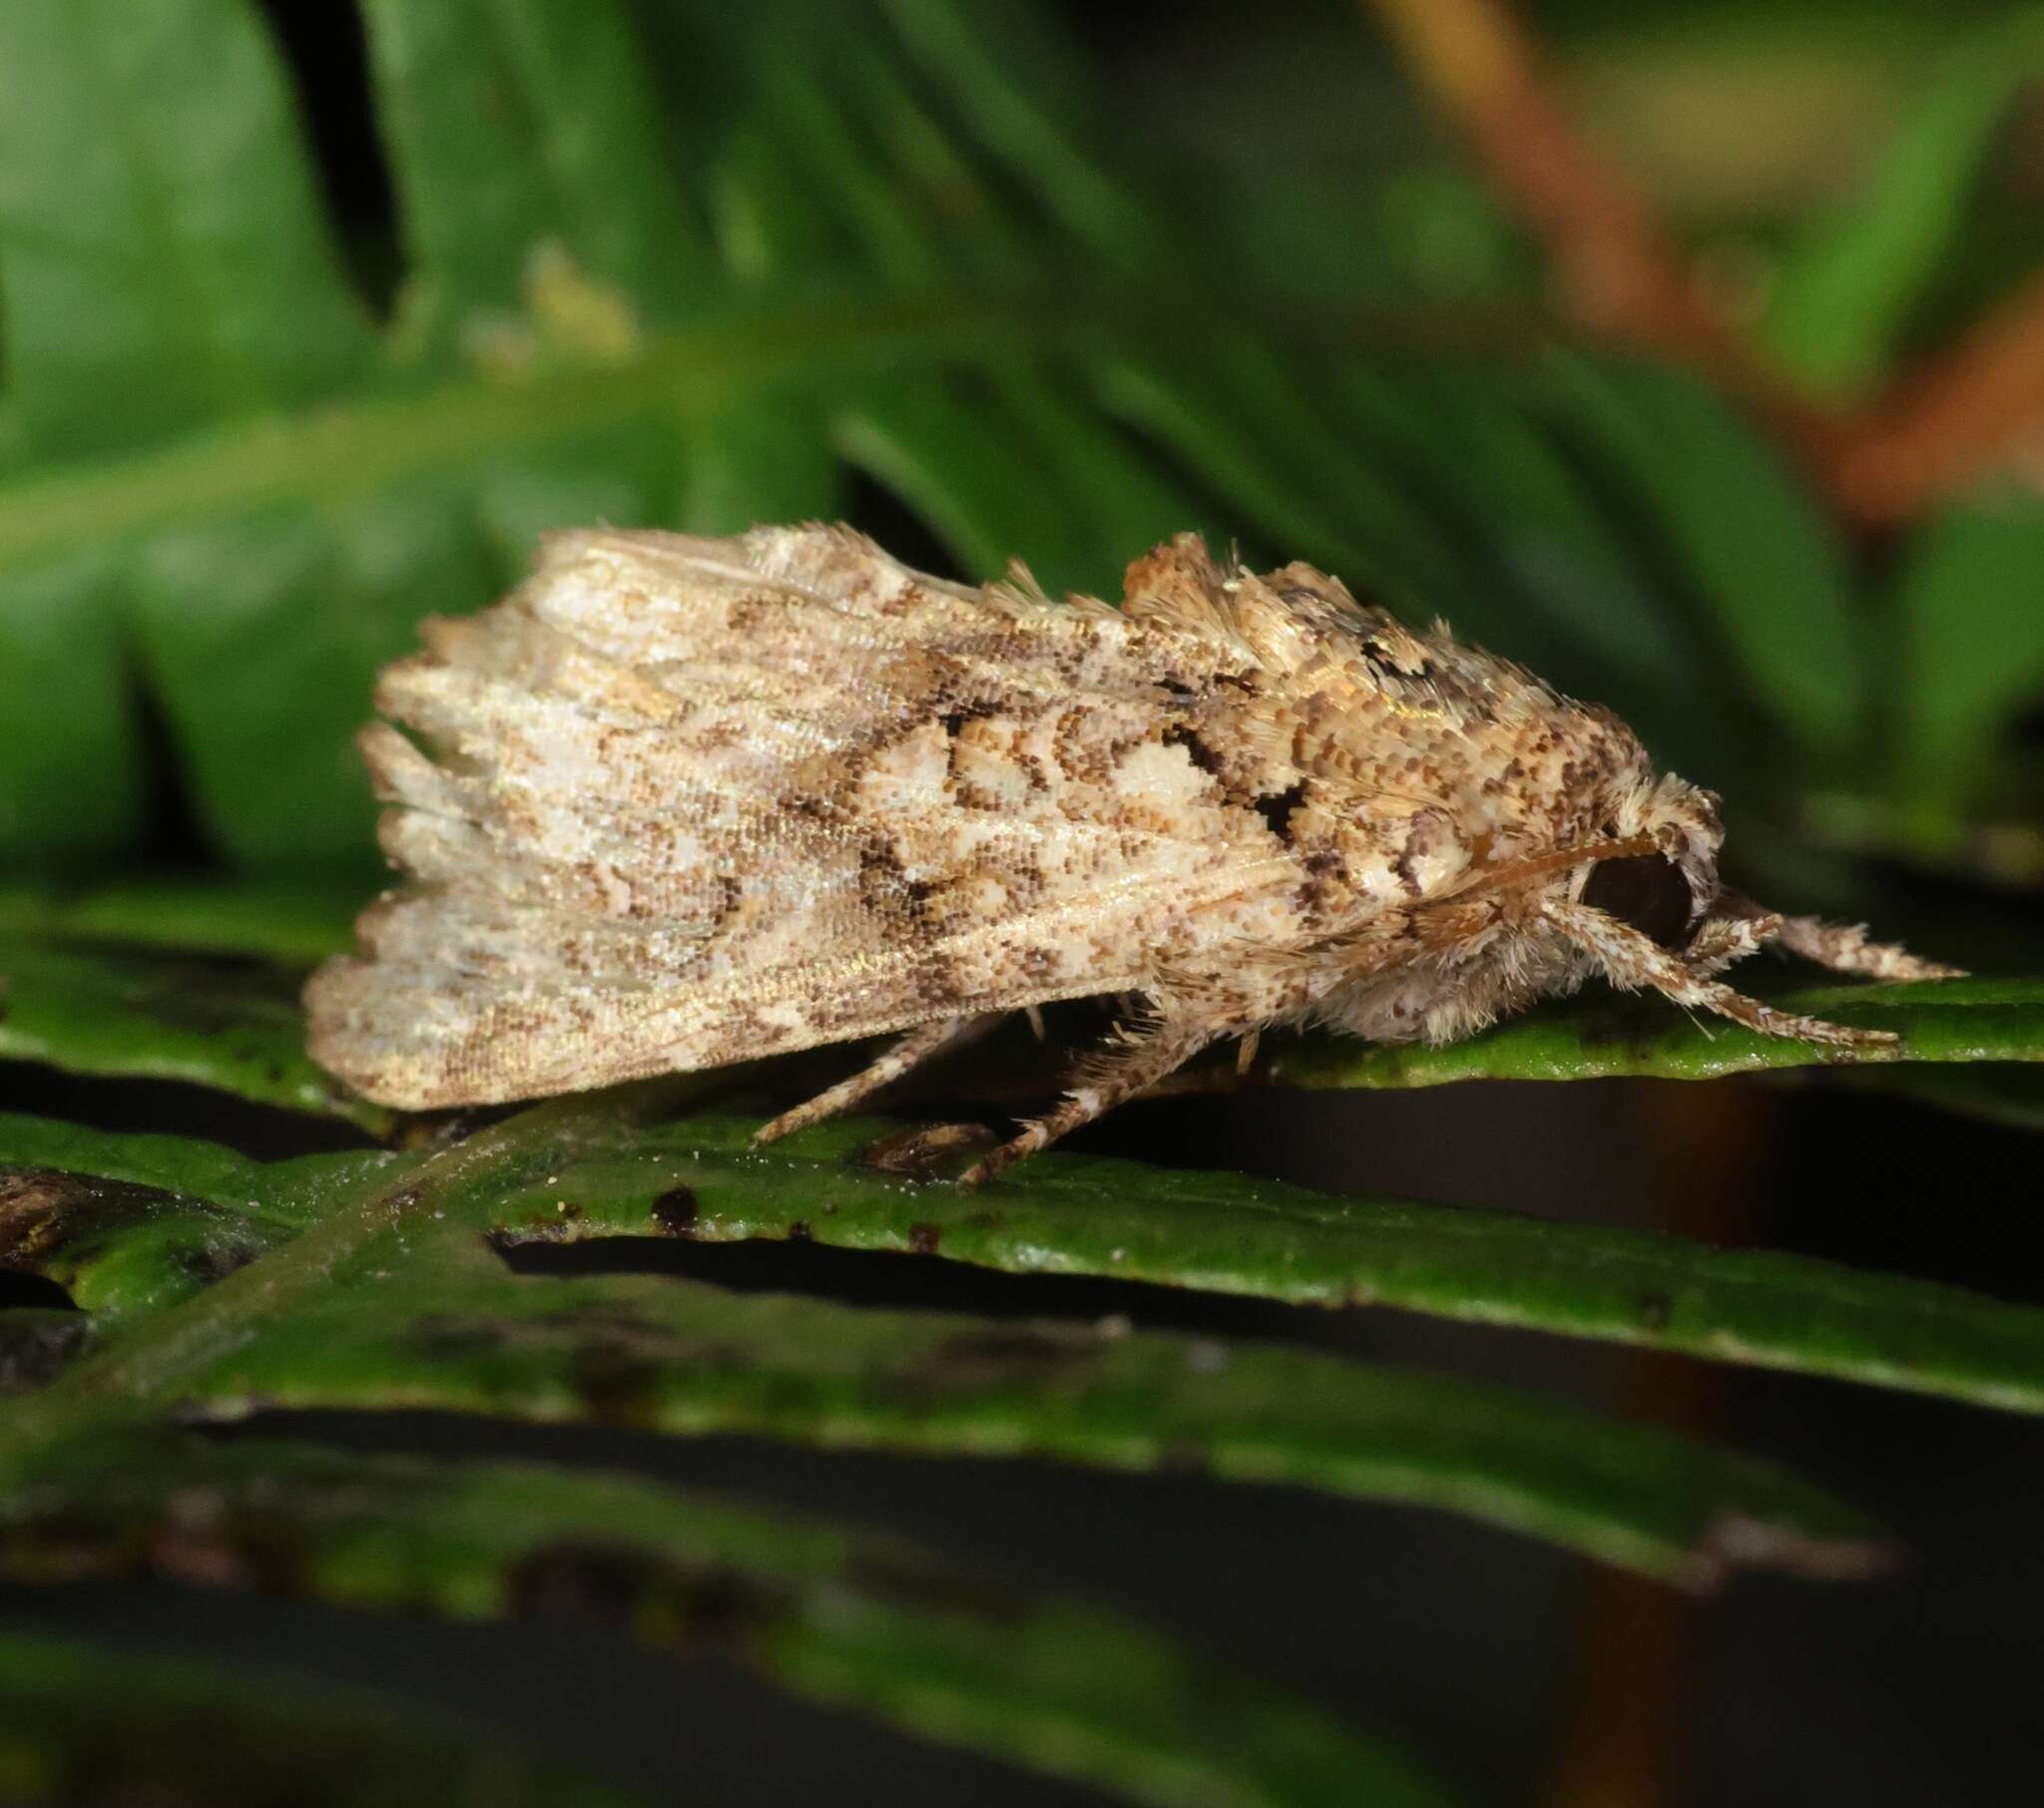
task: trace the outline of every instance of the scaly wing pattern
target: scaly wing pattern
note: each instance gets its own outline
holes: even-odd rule
[[[557,535],[520,591],[481,616],[429,624],[425,652],[386,671],[363,746],[386,811],[382,843],[411,880],[363,915],[360,955],[329,963],[307,989],[314,1057],[372,1099],[414,1109],[502,1101],[705,1067],[959,1015],[1140,986],[1201,909],[1282,884],[1291,862],[1256,812],[1230,803],[1167,723],[1250,661],[1224,638],[1130,619],[1095,603],[1053,604],[1024,584],[979,591],[915,574],[844,529],[806,526],[710,541],[648,532]]]

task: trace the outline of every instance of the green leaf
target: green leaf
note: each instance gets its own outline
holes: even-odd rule
[[[228,1666],[217,1661],[126,1651],[53,1631],[0,1628],[0,1795],[11,1801],[294,1802],[310,1808],[411,1808],[417,1804],[462,1802],[497,1808],[630,1808],[635,1801],[533,1760],[382,1692]]]
[[[0,942],[0,1060],[37,1060],[71,1073],[180,1081],[218,1088],[256,1103],[343,1119],[375,1131],[389,1126],[390,1113],[344,1094],[305,1054],[295,975],[266,968],[68,949],[26,940]]]
[[[1129,1333],[1120,1325],[999,1327],[965,1316],[855,1308],[645,1277],[558,1278],[507,1273],[481,1239],[531,1215],[550,1225],[578,1203],[567,1187],[580,1162],[632,1160],[648,1130],[640,1119],[672,1087],[544,1107],[426,1160],[382,1173],[358,1159],[320,1167],[323,1213],[297,1240],[129,1332],[108,1356],[123,1384],[73,1371],[95,1400],[168,1394],[192,1409],[234,1416],[255,1407],[435,1407],[527,1419],[592,1419],[674,1433],[725,1431],[904,1451],[1042,1456],[1139,1470],[1195,1457],[1213,1474],[1446,1507],[1571,1546],[1686,1585],[1705,1585],[1740,1555],[1821,1569],[1864,1560],[1866,1522],[1767,1466],[1689,1448],[1654,1427],[1620,1425],[1509,1390],[1364,1368],[1303,1352]],[[628,1191],[649,1227],[699,1196],[687,1121],[677,1138],[638,1163]],[[801,1173],[799,1235],[834,1204],[828,1168]],[[231,1331],[250,1296],[262,1301],[261,1335]],[[39,1415],[16,1413],[16,1449],[34,1450]],[[37,1401],[41,1414],[62,1413],[65,1381]],[[743,1132],[711,1120],[703,1130],[730,1147]],[[883,1188],[874,1176],[857,1176],[849,1196]],[[177,1161],[181,1151],[150,1147],[139,1158]]]
[[[1843,400],[1865,394],[1889,369],[1912,310],[1948,264],[1966,222],[1966,206],[1997,140],[1997,129],[2018,97],[2044,73],[2044,10],[2025,5],[1971,28],[1944,57],[1916,111],[1886,150],[1872,178],[1848,206],[1783,258],[1775,275],[1761,329],[1774,355],[1814,393]]]
[[[1315,1038],[1283,1051],[1271,1066],[1272,1077],[1304,1088],[1429,1086],[1473,1079],[1572,1080],[1624,1077],[1701,1080],[1754,1072],[1886,1066],[1898,1062],[1970,1063],[2044,1060],[2044,980],[1978,977],[1907,984],[1836,984],[1767,993],[1768,1001],[1787,1011],[1809,1014],[1847,1026],[1887,1031],[1900,1039],[1893,1049],[1846,1050],[1757,1033],[1716,1018],[1688,1017],[1657,999],[1607,996],[1538,1007],[1479,1034],[1448,1045],[1373,1045],[1345,1039]]]
[[[708,259],[690,231],[668,166],[664,129],[640,51],[616,0],[585,0],[571,8],[541,0],[367,0],[364,9],[384,133],[391,148],[414,289],[410,304],[416,326],[430,337],[448,337],[479,312],[517,313],[528,291],[539,246],[556,243],[588,278],[611,288],[625,317],[673,315],[709,278]]]
[[[379,1149],[260,1163],[217,1144],[172,1136],[111,1134],[53,1121],[0,1114],[0,1267],[35,1273],[60,1284],[99,1324],[172,1305],[283,1243],[373,1177],[393,1182],[414,1158]]]
[[[8,392],[33,446],[47,457],[139,446],[212,419],[303,404],[360,370],[371,342],[343,284],[320,216],[284,77],[252,9],[236,0],[15,0],[0,13],[0,281],[9,347]]]
[[[1324,1306],[1386,1305],[1474,1322],[1603,1339],[1741,1363],[1844,1378],[2044,1413],[2044,1312],[1947,1287],[1774,1252],[1724,1249],[1669,1236],[1419,1201],[1336,1197],[1244,1176],[1048,1153],[981,1195],[934,1185],[907,1186],[859,1161],[883,1127],[867,1121],[824,1126],[783,1141],[766,1161],[749,1146],[755,1120],[702,1113],[639,1136],[628,1150],[586,1157],[502,1199],[496,1228],[507,1243],[660,1235],[718,1241],[788,1236],[797,1222],[814,1242],[847,1248],[944,1257],[1019,1274],[1091,1275]]]
[[[1570,355],[1554,357],[1547,366],[1555,419],[1608,473],[1608,483],[1638,511],[1648,532],[1662,541],[1690,603],[1741,680],[1789,744],[1834,757],[1856,753],[1872,698],[1872,640],[1846,592],[1844,567],[1810,495],[1791,481],[1785,459],[1688,374],[1639,362],[1617,363]]]
[[[1345,1364],[1319,1355],[1078,1326],[991,1327],[977,1318],[742,1294],[665,1278],[489,1276],[433,1263],[415,1248],[408,1268],[374,1293],[374,1312],[338,1293],[323,1296],[187,1384],[188,1410],[234,1419],[259,1407],[363,1409],[403,1405],[543,1422],[588,1420],[674,1435],[740,1433],[811,1444],[929,1455],[1025,1456],[1142,1472],[1193,1463],[1222,1480],[1290,1484],[1355,1499],[1399,1502],[1462,1513],[1688,1588],[1714,1586],[1734,1565],[1752,1562],[1817,1574],[1857,1574],[1878,1558],[1880,1538],[1866,1518],[1766,1464],[1694,1447],[1654,1427],[1617,1424],[1534,1394]]]
[[[372,97],[392,158],[405,262],[397,326],[367,330],[335,273],[273,57],[246,0],[148,0],[153,43],[182,23],[143,80],[104,1],[35,0],[5,24],[38,87],[0,142],[0,196],[28,229],[0,252],[0,281],[135,296],[146,317],[131,329],[57,302],[8,312],[9,395],[24,404],[29,460],[0,476],[0,850],[41,864],[127,850],[142,828],[134,690],[158,708],[211,851],[258,871],[342,864],[367,850],[369,807],[349,742],[375,667],[409,648],[418,617],[479,607],[513,578],[538,530],[576,520],[727,527],[841,508],[846,465],[878,479],[977,574],[1022,557],[1049,585],[1104,593],[1148,542],[1191,525],[1275,557],[1312,557],[1398,604],[1617,691],[1701,771],[1728,772],[1749,742],[1741,683],[1818,745],[1858,718],[1863,657],[1840,618],[1837,573],[1761,448],[1644,376],[1587,410],[1608,474],[1557,455],[1518,384],[1493,371],[1462,385],[1452,428],[1427,421],[1422,379],[1406,431],[1347,405],[1353,311],[1235,293],[1226,246],[1197,242],[1087,129],[1098,101],[1033,8],[900,0],[875,30],[797,6],[781,20],[663,19],[664,95],[621,2],[375,0],[366,8]],[[156,139],[106,141],[93,58],[121,64],[128,110],[214,160],[165,177],[169,226],[154,215]],[[1675,623],[1692,590],[1708,598],[1739,658],[1733,683],[1669,682],[1690,661]],[[38,236],[81,161],[112,158],[125,185],[88,222],[104,245]],[[1661,571],[1625,551],[1635,496],[1650,495],[1680,556]],[[191,265],[222,292],[225,326],[168,284],[101,275]],[[68,376],[61,331],[75,328],[121,367]],[[146,430],[106,435],[110,391]],[[190,355],[182,336],[205,327],[228,360]]]
[[[186,956],[253,956],[309,966],[352,945],[351,921],[357,905],[372,894],[368,880],[354,896],[328,875],[311,880],[279,875],[258,881],[156,872],[74,888],[32,883],[0,884],[0,936],[162,950]]]
[[[1267,1808],[1346,1803],[1428,1808],[1448,1800],[1432,1783],[1343,1724],[1114,1615],[1074,1603],[1035,1600],[990,1579],[961,1574],[911,1547],[792,1518],[755,1504],[727,1505],[619,1478],[506,1463],[477,1467],[257,1441],[137,1451],[129,1444],[71,1453],[48,1466],[30,1511],[9,1516],[6,1567],[18,1575],[50,1563],[73,1575],[122,1574],[141,1564],[171,1579],[269,1580],[348,1606],[467,1619],[584,1618],[660,1647],[716,1642],[789,1692],[861,1711],[906,1731],[1105,1788],[1140,1803]],[[273,1575],[286,1550],[289,1576]]]
[[[2044,692],[2044,612],[2037,607],[2038,573],[2044,569],[2044,504],[2005,501],[1993,506],[1960,504],[1946,511],[1913,544],[1898,579],[1894,613],[1907,684],[1898,687],[1898,721],[1892,768],[1905,815],[1904,831],[1922,852],[1947,853],[1969,834],[1970,806],[1994,798],[2011,726],[2021,711]]]
[[[759,1117],[700,1111],[558,1164],[537,1182],[504,1190],[490,1215],[489,1234],[506,1245],[652,1236],[721,1241],[800,1235],[830,1247],[943,1257],[1018,1274],[1088,1275],[1323,1306],[1381,1305],[1902,1388],[2018,1410],[2044,1411],[2044,1313],[1960,1290],[1773,1252],[1720,1249],[1673,1237],[1418,1201],[1334,1197],[1253,1178],[1049,1153],[983,1196],[909,1184],[861,1159],[884,1127],[860,1120],[811,1129],[763,1159],[749,1141]],[[379,1176],[392,1184],[416,1158],[369,1151],[260,1164],[201,1141],[112,1135],[21,1117],[1,1120],[0,1254],[65,1285],[80,1304],[108,1314],[178,1299],[325,1214],[326,1203]],[[1989,1067],[2013,1107],[2039,1090],[2015,1080],[2044,1070]],[[1925,1082],[1968,1072],[1929,1068]]]

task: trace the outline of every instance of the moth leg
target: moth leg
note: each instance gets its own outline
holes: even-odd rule
[[[1081,1083],[1072,1087],[1063,1102],[1045,1118],[1025,1126],[1014,1137],[991,1150],[959,1178],[960,1186],[975,1186],[994,1177],[1019,1160],[1102,1116],[1127,1099],[1160,1081],[1232,1027],[1204,1022],[1167,1022],[1136,1036],[1119,1040],[1088,1064]]]
[[[1641,932],[1590,906],[1556,899],[1542,901],[1540,911],[1584,950],[1594,955],[1609,981],[1625,990],[1656,989],[1677,1004],[1718,1014],[1763,1034],[1841,1047],[1879,1048],[1892,1046],[1898,1040],[1892,1033],[1848,1027],[1775,1009],[1695,970]]]
[[[1863,925],[1827,924],[1814,917],[1781,917],[1770,938],[1790,953],[1837,972],[1899,982],[1965,977],[1964,969],[1914,956],[1898,945],[1870,940]],[[1727,894],[1727,902],[1743,915],[1764,917],[1769,913],[1738,894]]]
[[[938,1053],[977,1038],[1000,1022],[1001,1013],[984,1013],[936,1020],[909,1031],[864,1069],[776,1117],[754,1132],[752,1140],[756,1145],[772,1140],[854,1107]]]

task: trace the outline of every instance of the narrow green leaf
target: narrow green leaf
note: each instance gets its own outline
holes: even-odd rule
[[[1462,582],[1473,588],[1502,580],[1512,588],[1507,596],[1438,599],[1463,634],[1510,634],[1502,650],[1539,665],[1544,677],[1562,680],[1545,653],[1551,641],[1557,658],[1589,654],[1636,694],[1652,697],[1693,684],[1696,675],[1679,619],[1633,559],[1616,524],[1599,511],[1581,479],[1536,422],[1510,405],[1511,372],[1427,367],[1387,369],[1346,359],[1336,371],[1332,391],[1344,414],[1418,472],[1459,532],[1473,563]],[[1509,626],[1482,620],[1506,607],[1515,609]],[[1516,619],[1525,610],[1536,611],[1549,628]],[[1599,697],[1616,705],[1631,698]]]
[[[1031,9],[1005,0],[883,0],[883,12],[928,82],[946,94],[952,108],[1006,167],[1010,178],[1031,190],[1056,221],[1110,267],[1169,266],[1179,258],[1173,235],[1106,163],[1080,129],[1081,118],[1102,118],[1099,107],[1074,104],[1084,85],[1077,69]]]
[[[491,1235],[508,1244],[639,1236],[719,1241],[785,1237],[799,1224],[815,1243],[858,1250],[943,1257],[1018,1274],[1088,1275],[1329,1307],[1379,1305],[1937,1394],[2007,1409],[2044,1413],[2044,1313],[1954,1288],[1767,1251],[1725,1249],[1618,1228],[1416,1201],[1337,1197],[1231,1173],[1164,1169],[1052,1152],[981,1195],[903,1180],[862,1158],[886,1133],[870,1119],[820,1126],[763,1155],[750,1145],[757,1115],[700,1111],[556,1161],[537,1181],[507,1184],[488,1219]],[[221,1245],[271,1247],[380,1173],[394,1181],[417,1157],[369,1151],[260,1164],[203,1142],[118,1135],[24,1118],[0,1118],[0,1257],[64,1283],[81,1303],[107,1313],[184,1297],[225,1268],[210,1252]],[[2009,1109],[2036,1115],[2038,1088],[2015,1085],[2044,1068],[1915,1069],[1921,1080],[2000,1076]],[[8,1204],[8,1171],[33,1174]]]
[[[179,1387],[189,1410],[234,1418],[259,1408],[429,1408],[535,1421],[591,1421],[674,1435],[741,1433],[803,1443],[934,1455],[1029,1456],[1140,1471],[1193,1461],[1215,1476],[1457,1511],[1689,1588],[1713,1586],[1732,1566],[1752,1561],[1819,1574],[1857,1574],[1874,1556],[1878,1539],[1863,1517],[1769,1465],[1691,1445],[1655,1427],[1615,1423],[1544,1397],[1416,1374],[1364,1368],[1310,1353],[1067,1324],[995,1325],[969,1316],[861,1308],[638,1275],[572,1278],[494,1273],[416,1242],[371,1288],[327,1288]],[[449,1219],[489,1218],[493,1202],[449,1195]]]
[[[366,328],[340,278],[322,222],[285,79],[253,5],[243,0],[11,0],[0,12],[0,269],[10,397],[36,450],[51,457],[142,445],[199,422],[312,401],[362,366],[370,348]]]
[[[375,873],[351,884],[346,873],[309,878],[285,875],[216,879],[162,872],[72,888],[43,883],[0,884],[0,940],[27,937],[151,949],[191,956],[253,956],[307,966],[350,947],[355,910],[374,894]]]
[[[1343,437],[1319,417],[1297,374],[1255,342],[1219,335],[1196,357],[1174,358],[1166,347],[1130,352],[1115,344],[1103,350],[1098,381],[1108,410],[1161,444],[1240,511],[1242,524],[1279,559],[1308,559],[1395,608],[1424,610],[1432,600],[1468,592],[1456,582],[1457,560],[1398,486],[1370,461],[1360,441]]]
[[[1790,743],[1820,753],[1853,752],[1871,700],[1872,640],[1847,591],[1842,560],[1807,491],[1793,480],[1781,456],[1688,374],[1636,361],[1624,363],[1558,354],[1547,365],[1555,424],[1604,466],[1613,506],[1639,509],[1675,564],[1673,606],[1692,602],[1745,682]]]
[[[1422,1808],[1447,1799],[1412,1768],[1339,1722],[1111,1614],[1072,1603],[1037,1601],[984,1578],[962,1575],[912,1548],[748,1505],[726,1505],[619,1478],[498,1462],[484,1469],[265,1442],[163,1451],[124,1443],[56,1457],[9,1531],[10,1569],[32,1569],[48,1542],[76,1572],[121,1571],[141,1558],[174,1578],[251,1578],[288,1550],[291,1588],[356,1607],[474,1619],[531,1615],[591,1619],[656,1646],[686,1647],[710,1637],[788,1691],[864,1712],[909,1732],[1173,1808],[1299,1808],[1350,1803]]]
[[[708,535],[734,535],[761,524],[837,519],[842,513],[842,482],[836,454],[813,394],[795,385],[766,385],[703,421],[689,444],[677,523],[684,531]]]
[[[462,1802],[476,1808],[630,1808],[635,1801],[533,1761],[498,1739],[477,1740],[472,1729],[425,1715],[414,1704],[327,1678],[288,1678],[197,1657],[148,1654],[57,1632],[14,1627],[0,1630],[0,1798],[24,1802],[295,1803],[310,1808],[418,1808]]]
[[[1772,1562],[1828,1574],[1865,1565],[1872,1531],[1860,1516],[1769,1466],[1695,1448],[1654,1427],[1620,1425],[1515,1391],[1360,1368],[1304,1352],[1128,1333],[1123,1325],[996,1327],[979,1318],[854,1308],[645,1277],[553,1278],[509,1274],[488,1251],[505,1196],[545,1187],[581,1158],[630,1146],[652,1114],[687,1099],[688,1085],[670,1082],[538,1107],[389,1174],[355,1172],[332,1184],[318,1221],[289,1243],[139,1324],[0,1419],[0,1475],[18,1483],[50,1449],[94,1426],[177,1404],[235,1417],[264,1405],[359,1408],[433,1407],[539,1420],[592,1419],[681,1434],[736,1430],[793,1440],[945,1454],[1033,1455],[1141,1469],[1195,1456],[1215,1474],[1458,1510],[1690,1586],[1709,1585],[1732,1562]]]
[[[1327,1306],[1387,1305],[1467,1321],[1591,1337],[1752,1365],[1832,1376],[2044,1413],[2044,1312],[1952,1288],[1775,1252],[1716,1248],[1669,1236],[1443,1204],[1332,1196],[1240,1175],[1054,1154],[1037,1157],[1003,1184],[972,1195],[939,1185],[907,1185],[859,1160],[884,1128],[868,1120],[816,1128],[761,1156],[749,1144],[755,1119],[706,1113],[648,1130],[629,1149],[585,1158],[503,1199],[497,1221],[505,1241],[553,1242],[622,1235],[684,1236],[714,1241],[785,1236],[798,1220],[814,1241],[844,1248],[935,1255],[1020,1274],[1090,1275]]]
[[[1998,140],[1998,129],[2015,99],[2044,73],[2044,10],[2024,5],[1972,27],[1944,57],[1915,112],[1883,154],[1872,178],[1836,217],[1825,222],[1779,262],[1760,329],[1772,352],[1811,391],[1842,400],[1865,394],[1889,367],[1912,310],[1945,267],[1965,226],[1968,201]]]
[[[702,290],[708,271],[670,169],[658,107],[625,12],[614,0],[365,0],[380,120],[395,166],[404,235],[413,260],[413,319],[428,336],[445,341],[472,315],[518,311],[546,271],[534,256],[549,241],[564,249],[582,279],[611,288],[622,316],[668,317]]]
[[[1058,590],[1099,587],[1106,557],[1081,518],[1059,493],[1060,479],[1042,469],[989,405],[993,395],[986,380],[929,376],[877,383],[835,416],[831,437],[844,460],[875,477],[933,525],[967,572],[981,579],[1002,575],[1010,558],[1024,557],[1043,584]]]
[[[2044,979],[1974,978],[1902,985],[1833,985],[1768,993],[1770,1003],[1843,1024],[1892,1032],[1901,1040],[1893,1050],[1850,1051],[1756,1033],[1717,1018],[1690,1018],[1657,999],[1592,998],[1536,1008],[1478,1035],[1449,1045],[1371,1045],[1347,1039],[1313,1039],[1288,1050],[1272,1065],[1272,1077],[1299,1087],[1407,1087],[1475,1079],[1564,1080],[1622,1077],[1704,1080],[1742,1073],[1808,1068],[1854,1068],[1902,1062],[2027,1062],[2044,1060]]]
[[[0,942],[0,1060],[37,1060],[71,1073],[184,1081],[228,1091],[253,1102],[346,1120],[373,1130],[388,1127],[389,1113],[344,1095],[304,1054],[302,1019],[295,1000],[295,974],[131,955],[60,949],[31,941]]]
[[[131,684],[118,617],[121,579],[119,555],[109,547],[92,545],[0,572],[0,869],[33,863],[45,867],[126,842],[141,826],[140,740],[133,717]]]
[[[1946,852],[1969,832],[1971,812],[1992,789],[2010,727],[2021,711],[2044,692],[2044,610],[2038,607],[2039,572],[2044,572],[2044,503],[2001,498],[1993,507],[1959,504],[1937,518],[1911,548],[1898,580],[1896,612],[1901,679],[1895,687],[1897,723],[1892,772],[1906,812],[1905,831],[1929,853]]]
[[[75,1304],[104,1322],[173,1305],[292,1238],[373,1178],[391,1183],[418,1158],[381,1150],[353,1151],[257,1163],[218,1144],[170,1136],[109,1133],[60,1122],[0,1114],[0,1268],[38,1274],[65,1287]]]
[[[401,495],[389,490],[327,509],[277,511],[155,539],[137,564],[133,594],[136,626],[184,761],[195,804],[215,846],[234,864],[282,870],[297,862],[329,867],[366,866],[377,812],[352,741],[368,717],[374,675],[385,663],[416,649],[418,621],[432,613],[460,613],[489,602],[494,586],[466,499],[420,485]]]

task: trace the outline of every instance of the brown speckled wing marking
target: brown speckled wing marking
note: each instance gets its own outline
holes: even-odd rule
[[[1294,865],[1263,816],[1228,799],[1169,723],[1252,662],[1224,636],[1135,622],[1097,605],[1054,605],[1020,585],[981,592],[912,574],[855,534],[812,526],[712,542],[654,533],[571,533],[552,538],[522,590],[479,617],[430,624],[426,652],[386,671],[375,699],[383,716],[362,742],[386,812],[381,840],[412,881],[364,915],[361,956],[329,964],[308,991],[315,1058],[372,1098],[412,1109],[493,1102],[720,1064],[954,1016],[1137,987],[1207,905],[1283,892]]]

